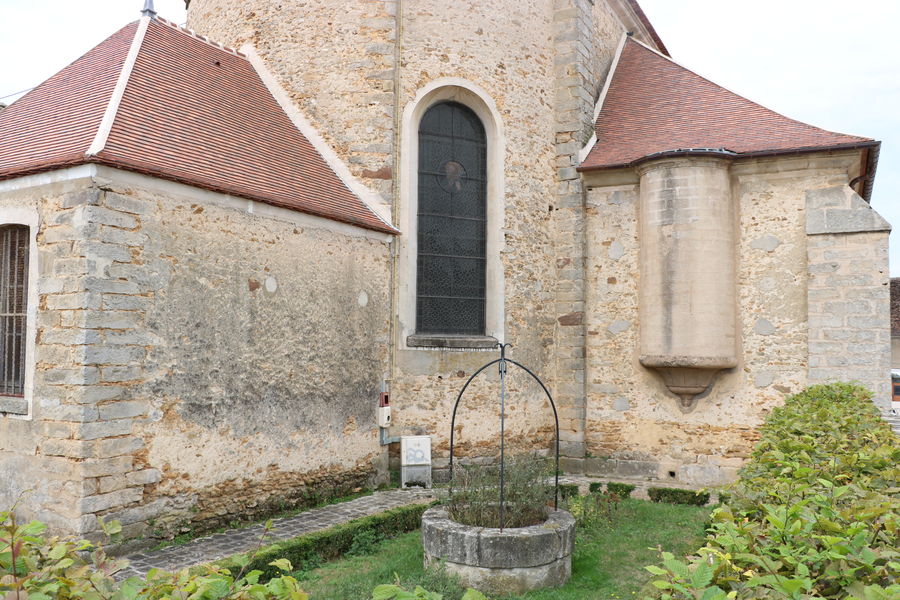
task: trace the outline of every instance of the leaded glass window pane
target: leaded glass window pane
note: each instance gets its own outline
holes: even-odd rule
[[[458,103],[447,102],[435,105],[424,114],[419,130],[417,297],[417,333],[483,335],[485,331],[486,195],[486,138],[483,125],[471,110]]]

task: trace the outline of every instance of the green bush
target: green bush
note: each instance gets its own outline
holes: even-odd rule
[[[44,537],[45,525],[36,521],[19,526],[12,512],[0,512],[0,598],[16,598],[32,600],[80,599],[85,600],[160,600],[172,598],[190,598],[200,600],[273,600],[277,599],[308,600],[297,581],[288,574],[295,566],[306,568],[349,551],[360,553],[370,550],[381,539],[418,528],[422,514],[429,505],[419,504],[394,509],[260,549],[251,555],[241,555],[213,564],[172,573],[153,569],[145,579],[134,577],[118,583],[114,578],[115,573],[127,566],[127,561],[110,559],[101,549],[86,541],[69,541]],[[122,530],[116,522],[107,526],[107,532],[115,535]]]
[[[22,525],[17,524],[13,512],[0,512],[0,598],[28,600],[78,599],[85,600],[159,600],[173,598],[190,598],[210,600],[242,599],[267,600],[283,599],[304,600],[308,598],[294,578],[284,573],[292,568],[287,560],[274,560],[269,567],[277,571],[265,584],[260,582],[261,571],[239,567],[232,572],[211,564],[190,574],[186,571],[175,574],[154,570],[144,579],[130,578],[122,582],[115,581],[114,574],[126,566],[127,561],[109,559],[102,550],[85,541],[70,541],[44,537],[45,525],[35,521]],[[112,522],[106,531],[113,534],[119,533],[122,527]]]
[[[500,465],[474,465],[460,466],[454,470],[453,492],[447,501],[448,515],[451,520],[466,525],[482,527],[526,527],[546,521],[548,503],[552,503],[554,491],[551,468],[547,461],[537,460],[532,455],[523,455],[506,459],[504,469],[504,499],[503,524],[500,523]]]
[[[378,540],[392,537],[400,533],[411,531],[420,528],[422,514],[429,508],[430,504],[415,504],[397,508],[287,540],[260,549],[251,557],[246,565],[239,564],[245,557],[236,557],[219,561],[220,565],[227,568],[238,566],[261,571],[261,579],[280,576],[278,567],[271,564],[276,559],[286,559],[295,565],[312,565],[337,558],[347,553],[364,553],[366,548],[370,549]]]
[[[728,504],[714,510],[707,543],[694,557],[683,562],[664,552],[661,566],[646,567],[655,576],[653,597],[669,600],[698,599],[709,600],[765,598],[886,600],[900,598],[900,554],[897,549],[899,504],[897,483],[900,479],[900,447],[894,434],[882,420],[866,389],[850,384],[817,385],[786,399],[785,405],[773,411],[761,429],[761,438],[735,484],[728,491]]]
[[[673,488],[664,488],[650,487],[648,490],[648,496],[654,502],[662,502],[674,504],[682,504],[702,506],[706,505],[710,498],[710,494],[706,492],[699,492],[692,490]]]
[[[621,483],[609,482],[607,485],[607,491],[611,494],[615,495],[621,499],[629,498],[632,492],[636,489],[635,485]]]
[[[576,484],[559,484],[558,488],[559,490],[559,499],[566,499],[578,496],[579,492],[578,485]]]
[[[599,527],[606,527],[612,524],[620,501],[619,497],[609,494],[598,494],[593,494],[568,496],[559,507],[569,512],[576,520],[576,530],[579,536],[585,535],[593,536]]]
[[[603,482],[591,482],[589,485],[589,493],[601,493],[604,485]]]

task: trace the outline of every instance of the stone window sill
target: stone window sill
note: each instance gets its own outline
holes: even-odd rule
[[[0,396],[0,413],[23,415],[27,414],[28,412],[27,400],[22,396]]]
[[[406,342],[408,347],[413,348],[469,349],[491,349],[497,346],[498,340],[491,336],[478,336],[435,334],[415,334],[407,337]]]

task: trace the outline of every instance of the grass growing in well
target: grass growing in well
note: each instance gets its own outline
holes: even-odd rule
[[[639,500],[628,499],[621,502],[615,512],[612,524],[600,525],[579,533],[573,560],[573,576],[567,585],[561,588],[532,592],[523,597],[531,600],[620,599],[635,598],[639,590],[651,576],[643,567],[658,561],[657,546],[678,556],[688,553],[702,543],[709,509],[693,506],[657,504]],[[416,531],[373,544],[370,554],[349,557],[296,573],[304,590],[317,600],[356,600],[370,598],[373,585],[397,582],[408,590],[419,584],[430,591],[443,594],[444,600],[458,600],[465,591],[449,576],[424,569],[420,532]]]

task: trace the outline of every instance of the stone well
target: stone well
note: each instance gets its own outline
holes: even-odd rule
[[[445,507],[439,506],[427,510],[422,517],[422,533],[426,565],[436,561],[444,565],[447,571],[458,576],[463,584],[490,594],[514,594],[534,589],[563,585],[571,576],[571,559],[575,536],[575,520],[567,511],[551,511],[545,522],[531,527],[498,529],[463,525],[450,520]]]

